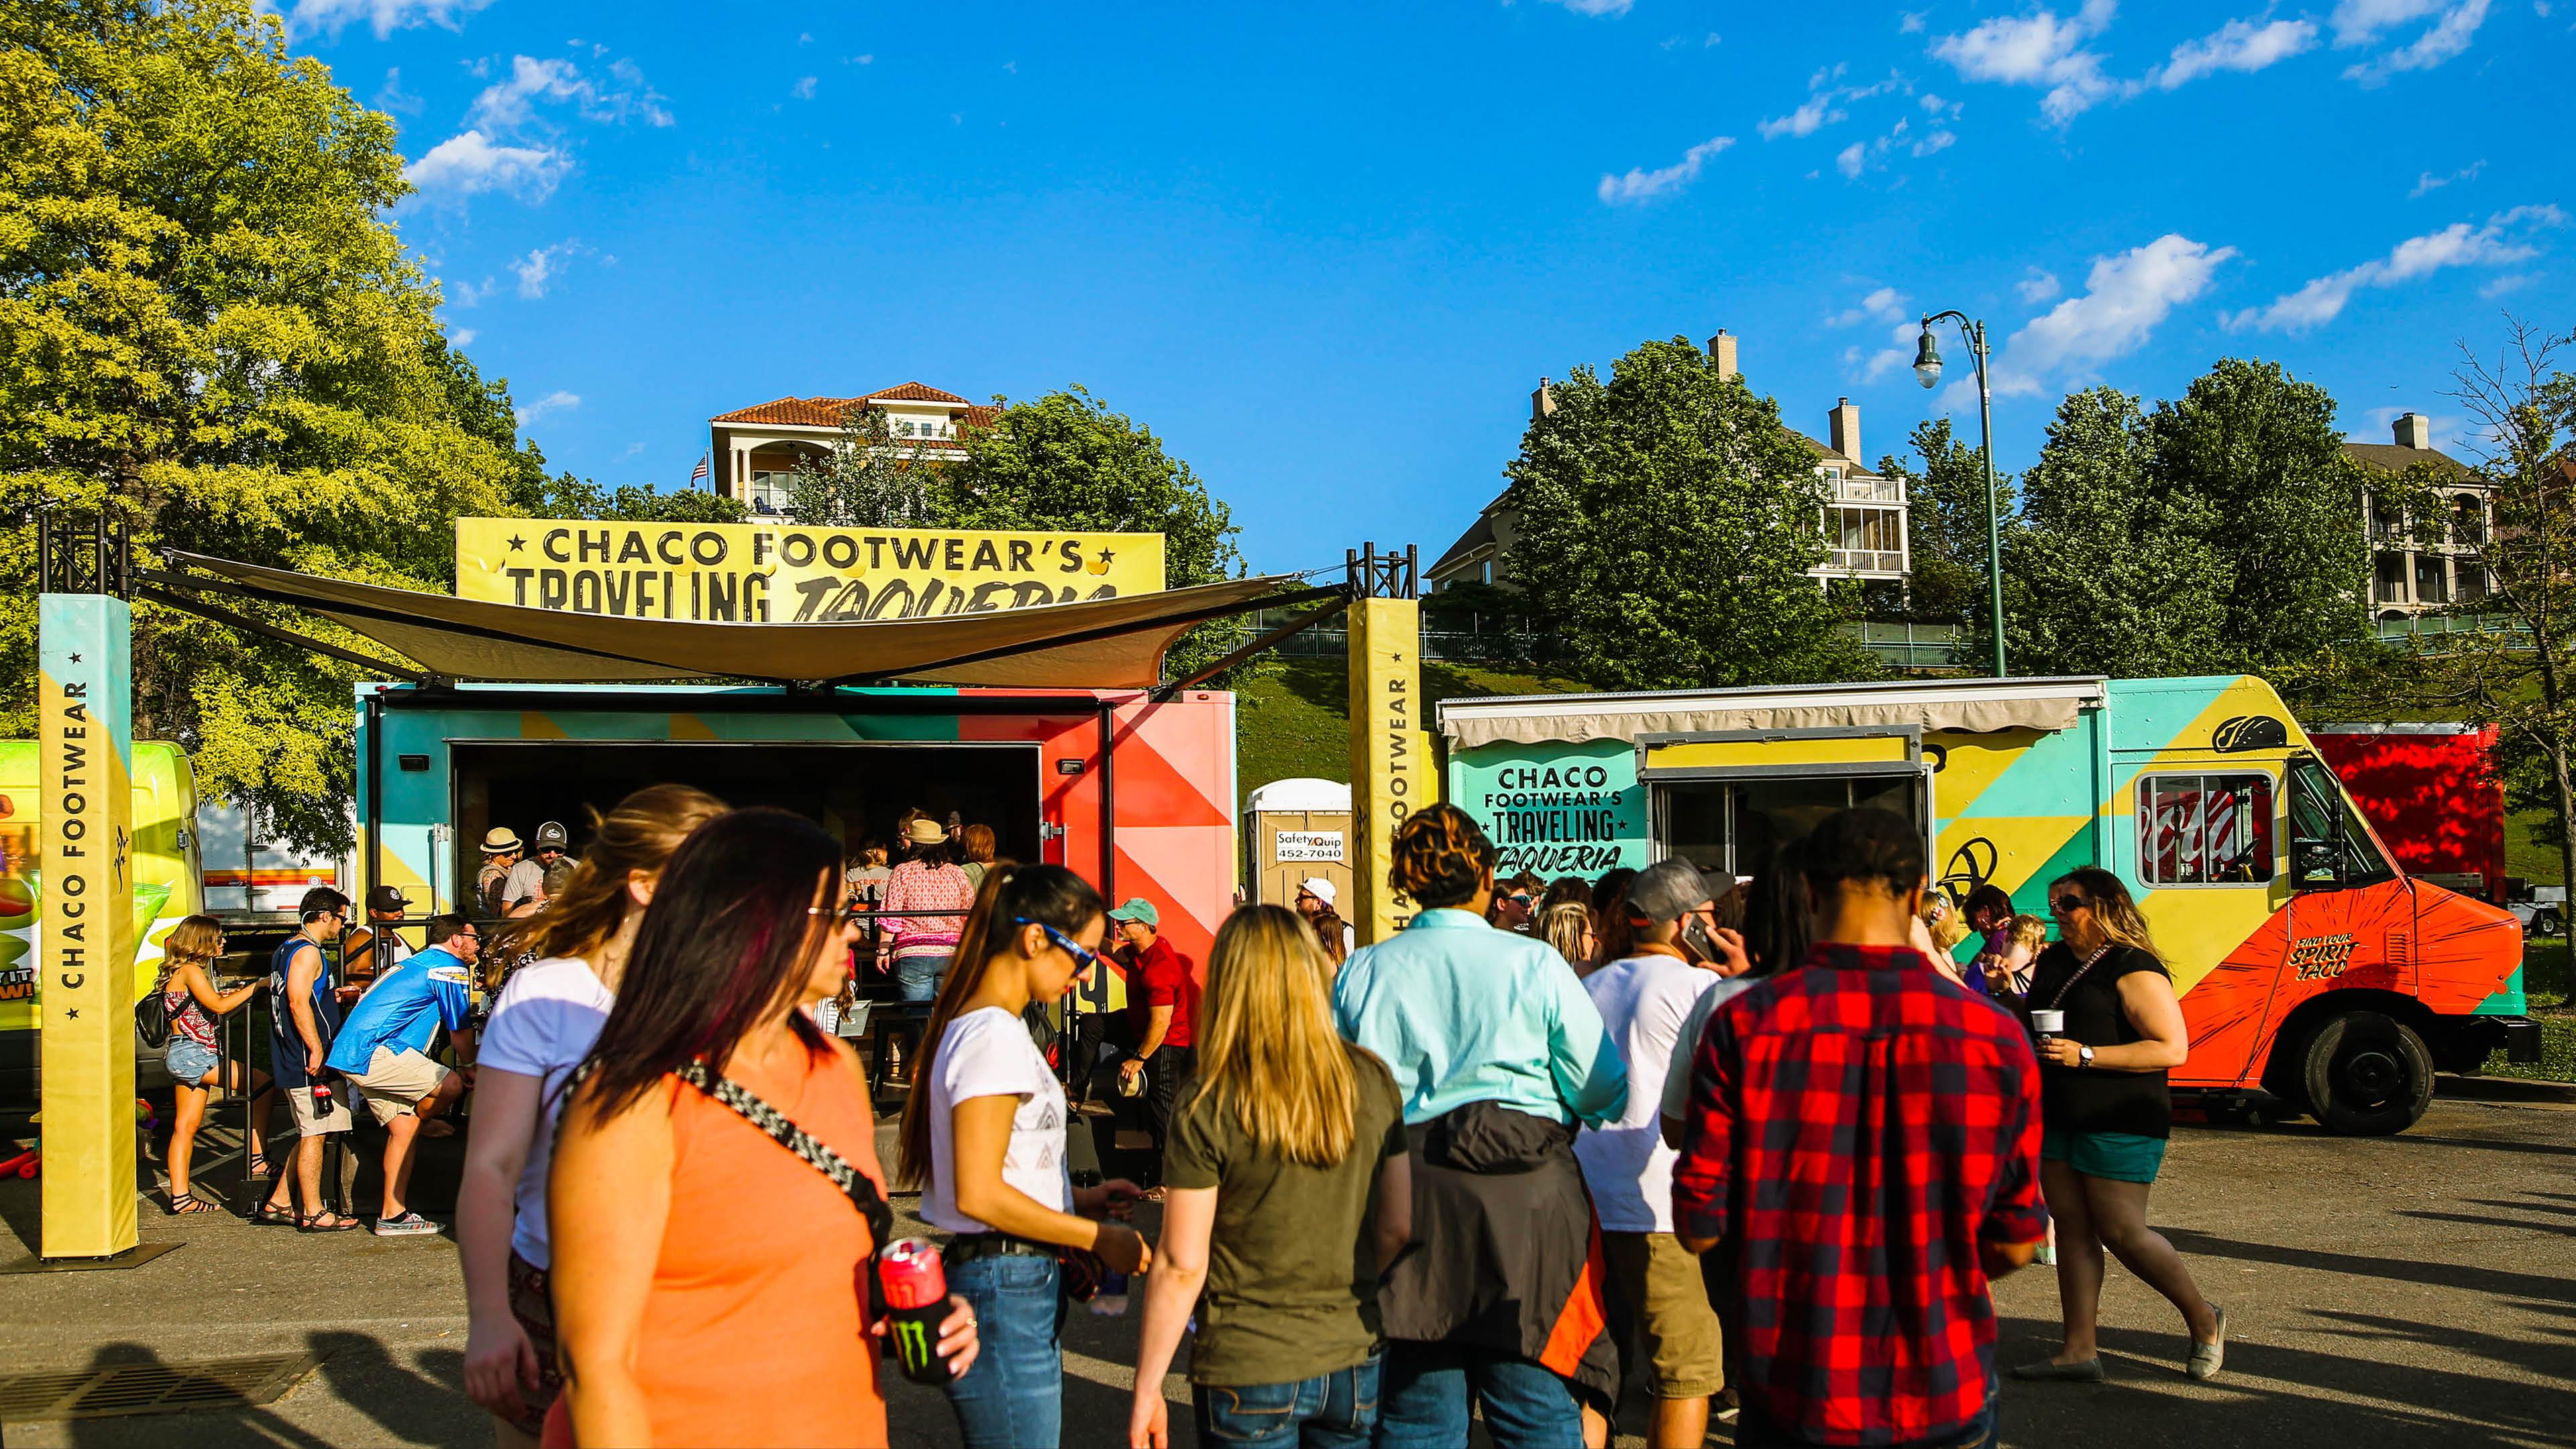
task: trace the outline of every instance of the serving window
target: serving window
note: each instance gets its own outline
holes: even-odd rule
[[[2139,878],[2150,887],[2269,884],[2276,876],[2274,780],[2267,773],[2152,775],[2138,781]]]

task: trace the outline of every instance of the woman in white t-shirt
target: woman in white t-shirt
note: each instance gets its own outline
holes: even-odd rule
[[[1125,1179],[1074,1189],[1065,1162],[1067,1099],[1020,1015],[1031,1003],[1054,1003],[1093,969],[1106,924],[1104,902],[1090,885],[1061,865],[994,863],[975,902],[927,1027],[901,1125],[898,1176],[923,1185],[921,1215],[930,1225],[957,1234],[946,1250],[946,1282],[975,1309],[981,1348],[973,1367],[945,1387],[969,1449],[1047,1449],[1060,1441],[1062,1397],[1060,1323],[1063,1249],[1095,1252],[1112,1272],[1141,1273],[1151,1257],[1141,1236],[1118,1220],[1140,1192]]]
[[[724,802],[691,787],[662,784],[633,793],[599,821],[589,848],[563,889],[515,942],[534,960],[512,974],[492,1010],[481,1041],[467,1161],[459,1191],[457,1230],[470,1311],[464,1374],[469,1396],[496,1416],[496,1440],[503,1449],[536,1445],[549,1409],[561,1390],[548,1288],[547,1174],[566,1075],[588,1055],[614,1003],[614,994],[661,870],[692,830],[726,812]]]

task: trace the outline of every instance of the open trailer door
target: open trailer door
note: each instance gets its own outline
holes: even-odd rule
[[[1924,835],[1928,860],[1937,826],[1932,805],[1932,766],[1925,760],[1919,727],[1867,727],[1644,735],[1637,740],[1639,780],[1649,789],[1653,858],[1680,857],[1702,868],[1744,877],[1762,874],[1780,845],[1801,838],[1832,812],[1857,806],[1890,810],[1910,820]]]

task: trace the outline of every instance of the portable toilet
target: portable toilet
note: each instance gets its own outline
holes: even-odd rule
[[[1267,783],[1251,792],[1246,809],[1247,879],[1251,902],[1292,906],[1299,881],[1319,876],[1335,884],[1342,907],[1348,908],[1352,879],[1349,857],[1351,793],[1349,784],[1312,777],[1296,777]]]

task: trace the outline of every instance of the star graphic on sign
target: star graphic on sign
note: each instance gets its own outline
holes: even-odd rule
[[[66,1020],[78,1019],[79,1014],[78,1009],[74,1008],[67,1008],[65,1012]]]
[[[513,536],[507,540],[509,550],[513,552],[523,551],[525,542],[524,536]]]
[[[81,662],[81,655],[78,653],[73,653],[69,655],[69,662],[73,664],[77,664]]]

